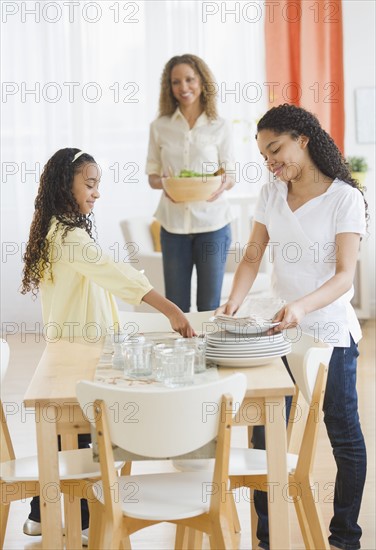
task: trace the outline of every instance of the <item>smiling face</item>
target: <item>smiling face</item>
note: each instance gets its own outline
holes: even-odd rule
[[[201,80],[199,76],[189,64],[178,64],[173,67],[170,74],[172,92],[180,107],[189,107],[199,103],[202,90]]]
[[[92,210],[96,201],[100,196],[98,189],[100,181],[100,169],[98,165],[94,163],[86,163],[80,167],[78,172],[74,176],[72,187],[72,193],[79,207],[80,212],[85,215],[89,214]]]
[[[303,170],[310,164],[307,145],[309,140],[306,136],[300,136],[296,138],[287,133],[278,134],[270,130],[264,129],[259,132],[257,136],[257,143],[261,154],[264,158],[268,169],[279,179],[285,182],[293,181],[300,178]]]

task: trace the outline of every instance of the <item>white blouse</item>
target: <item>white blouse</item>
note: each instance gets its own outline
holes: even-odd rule
[[[279,179],[262,187],[256,208],[254,219],[266,226],[270,239],[266,252],[273,263],[272,285],[274,295],[289,302],[296,300],[316,290],[335,274],[336,264],[335,238],[337,234],[348,232],[364,235],[366,230],[365,213],[365,206],[362,194],[357,189],[336,178],[325,193],[312,199],[293,212],[287,202],[287,185]],[[350,343],[349,332],[357,343],[361,337],[361,329],[353,308],[350,303],[354,293],[353,288],[329,305],[306,315],[301,324],[302,331],[307,332],[335,347],[348,347]]]
[[[232,143],[232,133],[230,123],[221,118],[210,120],[205,113],[201,114],[192,129],[178,108],[172,116],[163,116],[153,121],[150,127],[150,137],[146,168],[146,174],[168,175],[171,168],[174,174],[179,174],[182,169],[192,170],[201,173],[213,173],[222,165],[227,172],[233,172],[235,167]],[[163,192],[161,197],[155,216],[166,230],[173,233],[185,234],[205,232],[218,230],[228,224],[232,219],[229,203],[223,194],[214,202],[200,201],[195,202],[173,203]]]

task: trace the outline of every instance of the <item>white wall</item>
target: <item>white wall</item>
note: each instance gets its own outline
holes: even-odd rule
[[[370,312],[372,317],[375,317],[375,219],[376,215],[375,200],[375,143],[366,144],[357,142],[355,101],[355,90],[358,88],[375,87],[375,2],[366,0],[343,0],[344,62],[345,90],[345,147],[346,155],[366,157],[369,167],[366,182],[366,197],[369,207],[370,220],[368,229],[369,233],[368,238],[364,239],[362,243],[366,248],[367,265],[364,266],[368,275],[368,285]]]
[[[104,169],[101,186],[102,197],[96,206],[96,218],[100,241],[105,248],[124,245],[118,222],[123,218],[138,215],[152,216],[159,194],[148,187],[144,171],[149,123],[156,115],[159,90],[159,80],[163,65],[171,56],[189,51],[205,58],[224,90],[241,89],[249,82],[264,83],[263,22],[234,21],[234,15],[221,20],[221,12],[209,17],[204,25],[200,2],[154,1],[140,2],[139,26],[112,24],[113,13],[108,8],[114,4],[100,1],[103,9],[103,17],[96,25],[78,18],[67,27],[62,25],[63,19],[56,24],[30,23],[32,15],[22,24],[20,13],[10,17],[3,27],[3,81],[80,82],[80,86],[93,80],[100,83],[105,97],[98,103],[86,103],[80,100],[70,103],[63,99],[57,103],[21,101],[19,94],[9,98],[2,106],[3,129],[2,162],[15,162],[20,172],[1,184],[1,238],[3,243],[1,270],[1,313],[3,322],[24,323],[32,330],[40,319],[40,305],[27,296],[20,295],[22,245],[27,239],[39,179],[30,174],[21,179],[22,163],[29,169],[38,161],[41,166],[59,147],[78,146],[93,154]],[[373,315],[375,311],[374,266],[374,239],[375,197],[374,193],[375,145],[356,142],[354,91],[358,86],[375,86],[375,2],[366,0],[343,0],[345,50],[346,154],[367,156],[369,167],[367,196],[371,218],[368,243],[368,269],[370,280],[370,299]],[[219,103],[219,113],[230,119],[242,119],[252,123],[266,110],[265,92],[256,103],[251,103],[233,94],[224,95]],[[237,157],[242,166],[249,160],[258,162],[260,157],[253,140],[254,129],[242,124],[234,126]],[[115,82],[132,82],[139,83],[138,103],[114,103],[114,94],[108,87]],[[119,163],[121,179],[126,175],[121,165],[133,161],[139,168],[135,183],[116,183],[111,168],[115,162]],[[257,193],[262,181],[253,184],[243,180],[236,186],[234,193]],[[248,18],[256,13],[248,11]]]
[[[248,21],[241,17],[238,22],[230,13],[224,21],[220,12],[204,18],[205,2],[168,0],[139,1],[135,2],[99,0],[95,2],[75,2],[72,20],[68,19],[68,2],[2,2],[2,40],[7,54],[3,55],[2,80],[14,84],[14,93],[8,95],[2,105],[4,138],[2,153],[3,167],[15,166],[15,173],[3,178],[1,189],[2,206],[1,235],[3,241],[1,312],[3,321],[19,324],[23,321],[31,330],[36,328],[35,321],[41,321],[39,304],[18,292],[21,280],[22,260],[22,243],[27,241],[39,179],[37,174],[24,174],[38,163],[40,170],[51,155],[60,148],[69,146],[78,147],[93,155],[102,168],[101,197],[94,208],[100,244],[114,254],[119,246],[122,259],[127,257],[118,221],[127,217],[143,215],[151,219],[161,192],[151,190],[144,173],[150,123],[157,114],[160,77],[164,65],[171,56],[188,52],[199,55],[207,61],[223,90],[237,90],[235,95],[225,93],[219,102],[219,113],[227,118],[254,121],[265,111],[266,94],[255,103],[245,101],[240,91],[247,82],[264,83],[263,22],[254,9],[247,12]],[[254,130],[238,124],[236,140],[237,161],[256,159],[256,145],[253,138]],[[56,83],[64,93],[57,102],[48,101],[42,94],[22,94],[22,85],[30,91],[38,85],[42,91],[48,83]],[[96,103],[82,97],[86,84],[94,82],[103,93]],[[235,192],[257,192],[262,182],[253,185],[241,180]],[[66,83],[77,82],[73,101],[68,100]],[[132,181],[126,180],[132,166],[137,170]],[[251,142],[245,143],[243,138],[246,133],[252,134]],[[115,177],[114,165],[119,167],[119,181]],[[101,10],[96,22],[94,5]],[[139,8],[136,14],[131,12],[131,6]],[[49,97],[53,96],[54,88],[52,84]],[[91,97],[96,93],[92,85]],[[119,99],[114,95],[119,89]],[[128,170],[122,167],[128,163]]]

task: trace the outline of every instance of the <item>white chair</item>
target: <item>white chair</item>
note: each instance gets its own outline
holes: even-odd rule
[[[9,364],[10,351],[8,343],[5,340],[1,339],[0,358],[0,366],[1,380],[2,382],[4,378]]]
[[[130,260],[134,269],[143,270],[156,291],[162,295],[165,296],[162,256],[161,252],[155,252],[154,247],[151,230],[151,218],[139,217],[135,218],[130,218],[119,223],[126,243],[131,254]],[[139,306],[135,306],[135,311],[146,312],[155,311],[152,307],[142,302]]]
[[[229,194],[228,200],[231,205],[232,211],[234,218],[231,225],[232,233],[232,243],[229,252],[226,265],[226,271],[222,287],[221,298],[221,304],[228,298],[230,293],[234,274],[238,266],[249,238],[252,226],[253,214],[257,199],[257,195],[233,195]],[[260,268],[249,295],[253,297],[266,297],[271,296],[271,265],[266,255],[264,255]]]
[[[181,536],[186,526],[209,534],[212,548],[232,548],[232,519],[231,514],[232,498],[228,496],[228,463],[232,418],[244,398],[246,387],[246,378],[241,372],[232,376],[205,384],[173,389],[153,389],[142,387],[127,388],[82,381],[77,384],[77,397],[90,422],[95,423],[103,481],[96,483],[93,487],[93,492],[98,501],[95,511],[94,529],[90,531],[89,547],[107,549],[130,548],[129,535],[141,529],[162,522],[168,522],[178,525],[176,548],[182,548]],[[184,455],[204,446],[217,438],[214,472],[165,473],[123,476],[117,479],[113,467],[113,445],[135,455],[159,460]],[[130,402],[135,413],[130,423],[127,409]],[[132,499],[129,492],[130,487],[134,490]]]
[[[162,256],[161,252],[155,252],[151,229],[151,218],[138,217],[128,219],[120,222],[125,241],[128,245],[133,267],[140,270],[144,270],[155,290],[165,296]],[[226,263],[226,269],[221,292],[221,303],[226,301],[230,293],[234,274],[242,256],[242,250],[249,236],[251,220],[250,214],[244,219],[245,213],[244,204],[245,198],[241,197],[238,201],[242,203],[240,214],[241,218],[236,218],[232,224],[233,240]],[[260,296],[270,295],[271,279],[267,262],[263,261],[250,294]],[[197,283],[195,270],[192,272],[191,299],[192,309],[196,308],[196,293]],[[151,307],[146,304],[134,307],[138,311],[152,311]],[[250,227],[245,237],[245,225]],[[231,200],[232,205],[237,201]],[[253,204],[252,200],[249,205]]]
[[[39,495],[38,468],[37,456],[30,456],[16,459],[3,408],[1,403],[1,453],[0,476],[0,488],[1,498],[0,502],[1,514],[1,533],[0,546],[2,550],[4,541],[10,506],[11,502],[28,498]],[[87,498],[87,492],[90,485],[100,478],[100,467],[98,463],[93,461],[93,453],[91,448],[59,452],[59,466],[61,485],[61,491],[69,495],[66,504],[66,513],[68,513],[69,502],[72,502],[72,497],[79,498]],[[9,361],[9,347],[6,341],[1,340],[1,379],[5,375]],[[66,521],[66,535],[68,545],[72,535],[69,528],[69,521]],[[116,464],[117,469],[122,467],[123,461]]]
[[[119,311],[119,319],[121,328],[125,331],[130,334],[137,332],[145,333],[146,332],[171,332],[172,328],[167,317],[161,313],[155,313],[154,309],[154,313],[144,312],[139,312]],[[204,332],[205,328],[210,324],[209,319],[214,313],[212,310],[207,312],[190,312],[185,314],[185,315],[193,328],[197,333]]]
[[[332,347],[320,341],[316,341],[312,336],[304,333],[298,336],[294,330],[289,330],[286,335],[292,340],[292,352],[287,357],[289,366],[297,386],[297,391],[293,399],[288,428],[288,452],[289,486],[291,497],[294,503],[306,549],[329,549],[328,541],[319,506],[315,501],[313,493],[314,482],[312,478],[312,471],[315,454],[320,417],[324,396],[328,367],[332,351]],[[232,448],[229,469],[232,488],[243,486],[253,489],[258,488],[262,490],[268,488],[266,451],[253,449],[238,449]],[[257,517],[251,502],[252,528],[252,547],[256,548],[258,544],[255,531]]]

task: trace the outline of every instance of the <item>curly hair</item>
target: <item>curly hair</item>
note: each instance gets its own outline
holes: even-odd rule
[[[48,160],[41,175],[39,187],[35,203],[35,210],[30,230],[29,238],[23,258],[24,262],[23,277],[21,289],[21,293],[25,294],[31,291],[36,297],[39,287],[40,281],[47,269],[51,272],[50,245],[46,238],[53,215],[58,221],[56,232],[60,224],[64,226],[63,240],[67,233],[78,227],[84,229],[92,239],[92,222],[90,218],[91,214],[87,216],[81,213],[72,192],[73,181],[75,174],[79,172],[82,166],[87,163],[95,163],[94,157],[86,153],[81,154],[73,163],[74,156],[81,150],[76,148],[65,148],[58,151]]]
[[[184,54],[180,56],[175,56],[168,61],[165,66],[162,73],[159,103],[159,116],[170,116],[175,112],[178,103],[172,92],[171,81],[171,74],[172,70],[176,65],[185,64],[189,65],[200,78],[201,81],[202,91],[200,98],[201,103],[204,110],[209,119],[214,120],[217,118],[216,96],[217,96],[217,85],[213,75],[206,63],[200,57],[190,54]]]
[[[315,115],[304,109],[290,104],[283,104],[272,108],[258,121],[256,139],[259,132],[265,129],[270,130],[278,134],[289,134],[293,139],[297,139],[301,136],[305,136],[309,138],[308,145],[308,150],[312,160],[319,170],[331,179],[337,178],[347,183],[361,192],[365,203],[366,211],[366,219],[368,219],[368,204],[364,197],[363,189],[358,181],[352,177],[349,167],[340,151],[331,137],[321,126],[319,121]]]

